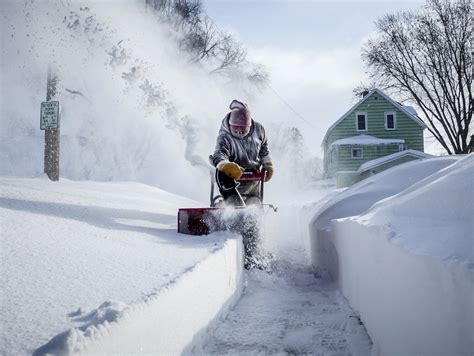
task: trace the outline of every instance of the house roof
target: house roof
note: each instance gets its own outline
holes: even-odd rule
[[[379,138],[372,136],[364,134],[360,135],[349,137],[337,140],[331,143],[331,148],[332,146],[353,145],[361,145],[359,146],[368,145],[381,145],[400,144],[404,144],[406,140],[402,139],[387,139]]]
[[[374,88],[374,89],[370,91],[367,95],[355,104],[345,113],[332,125],[328,129],[324,137],[322,145],[324,145],[327,139],[330,132],[342,121],[355,109],[364,102],[375,93],[380,95],[396,107],[403,112],[410,118],[423,128],[427,127],[425,123],[417,116],[416,112],[413,108],[409,106],[405,106],[397,102],[392,99],[378,88]]]
[[[410,156],[421,159],[426,158],[430,158],[434,156],[415,150],[411,149],[407,150],[398,152],[385,156],[363,163],[359,168],[357,172],[359,174],[368,170],[389,162],[393,161],[406,156]]]

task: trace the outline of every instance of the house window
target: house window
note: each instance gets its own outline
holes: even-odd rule
[[[358,159],[363,158],[363,152],[362,148],[352,148],[351,150],[352,154],[352,158]]]
[[[385,129],[388,130],[394,130],[397,128],[396,117],[396,113],[394,112],[385,112]]]
[[[365,112],[356,112],[356,130],[359,131],[367,131],[367,113]]]

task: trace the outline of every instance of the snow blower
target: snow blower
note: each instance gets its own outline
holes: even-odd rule
[[[244,172],[239,180],[235,182],[234,186],[228,187],[229,190],[233,189],[238,201],[233,203],[230,207],[226,204],[222,195],[214,195],[217,171],[213,170],[211,174],[210,207],[202,208],[180,208],[178,212],[178,233],[193,235],[206,235],[212,232],[222,230],[230,230],[236,232],[242,233],[243,221],[249,208],[245,202],[247,197],[241,194],[237,189],[241,182],[258,181],[260,186],[257,208],[261,208],[262,212],[264,206],[268,206],[276,212],[277,208],[270,204],[263,204],[264,191],[265,171],[248,172]],[[253,210],[256,205],[252,205]]]

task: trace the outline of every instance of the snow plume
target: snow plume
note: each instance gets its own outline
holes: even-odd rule
[[[161,22],[140,3],[120,2],[96,2],[92,3],[35,1],[37,2],[2,2],[2,54],[2,105],[0,109],[2,123],[0,146],[1,164],[0,174],[32,177],[42,175],[44,134],[39,130],[38,107],[45,98],[47,65],[54,63],[61,77],[61,177],[77,180],[120,180],[142,182],[203,201],[207,200],[209,177],[208,155],[212,153],[222,117],[229,111],[228,106],[233,98],[247,103],[255,118],[266,127],[276,173],[268,188],[271,196],[306,187],[312,176],[306,169],[313,166],[307,154],[284,139],[286,132],[279,123],[281,116],[276,115],[274,107],[239,82],[208,75],[205,69],[196,64],[191,64],[183,51],[178,48],[175,39],[178,35]],[[290,153],[296,150],[305,157],[301,160]],[[192,178],[194,184],[180,184]],[[128,21],[122,21],[125,13]],[[299,176],[295,184],[294,174]]]
[[[38,115],[40,102],[45,100],[46,75],[48,64],[53,63],[61,76],[61,176],[74,179],[103,180],[133,180],[159,186],[167,190],[198,198],[208,189],[207,156],[212,152],[220,123],[231,99],[242,96],[239,88],[222,85],[216,76],[210,77],[204,69],[190,63],[183,52],[179,50],[174,39],[177,35],[152,14],[147,14],[144,4],[125,2],[104,3],[56,2],[7,2],[1,4],[2,19],[1,23],[2,49],[1,57],[2,93],[1,117],[2,123],[0,150],[2,161],[0,175],[37,176],[43,172],[43,133],[39,130]],[[176,176],[186,178],[190,176],[197,177],[196,181],[201,187],[177,184]],[[127,21],[122,21],[126,13]]]

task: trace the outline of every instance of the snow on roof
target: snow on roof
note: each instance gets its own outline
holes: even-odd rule
[[[370,169],[375,167],[389,162],[400,158],[406,156],[411,156],[422,159],[425,158],[430,158],[434,156],[415,150],[411,149],[407,150],[398,152],[376,159],[363,163],[359,168],[357,172],[359,174]]]
[[[416,122],[419,125],[424,128],[426,128],[426,124],[417,116],[416,112],[413,108],[409,106],[405,106],[395,101],[386,94],[379,89],[375,88],[364,97],[360,101],[355,104],[332,125],[328,129],[323,139],[323,146],[326,141],[330,132],[343,120],[358,106],[367,100],[372,94],[376,92],[387,100],[403,112],[410,118]]]
[[[359,135],[346,138],[337,140],[332,143],[331,146],[352,145],[381,145],[400,144],[404,144],[406,140],[402,139],[385,139],[363,134],[364,135]]]
[[[405,109],[410,112],[414,115],[417,116],[417,113],[415,109],[411,106],[405,105],[407,106],[404,106]]]

